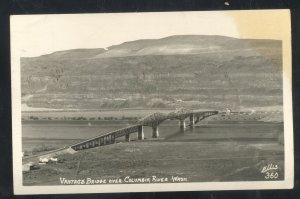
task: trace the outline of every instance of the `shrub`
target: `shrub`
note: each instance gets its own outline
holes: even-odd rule
[[[29,119],[36,120],[40,119],[39,118],[34,116],[30,116]]]

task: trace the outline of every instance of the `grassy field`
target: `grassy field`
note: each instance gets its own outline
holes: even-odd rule
[[[167,178],[171,180],[172,176],[178,176],[184,178],[189,182],[223,181],[256,180],[264,180],[264,174],[261,173],[262,168],[272,163],[278,165],[278,179],[284,179],[284,167],[283,146],[276,143],[270,144],[250,144],[231,141],[222,142],[144,142],[136,141],[138,142],[122,143],[81,151],[72,155],[66,154],[59,157],[65,161],[59,164],[52,164],[42,165],[40,169],[29,172],[25,172],[23,176],[24,185],[60,185],[60,178],[73,179],[84,179],[88,178],[97,179],[124,179],[127,175],[132,178],[136,178],[156,176],[160,178]]]

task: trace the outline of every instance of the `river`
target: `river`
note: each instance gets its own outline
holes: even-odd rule
[[[155,140],[162,142],[182,141],[217,142],[232,141],[234,140],[240,142],[268,143],[277,142],[279,134],[283,132],[283,123],[274,123],[251,121],[242,122],[224,121],[216,121],[198,125],[193,128],[188,127],[183,131],[179,130],[178,121],[173,120],[171,121],[166,121],[159,126],[159,139]],[[115,120],[111,121],[30,121],[22,121],[22,147],[23,151],[30,151],[35,148],[39,147],[43,145],[52,148],[58,148],[84,140],[114,130],[135,124],[133,121]],[[151,139],[152,129],[149,127],[144,127],[145,141],[149,140],[153,141],[155,139]],[[136,134],[131,134],[131,140],[135,140],[137,136]],[[123,137],[121,140],[118,141],[123,141]]]

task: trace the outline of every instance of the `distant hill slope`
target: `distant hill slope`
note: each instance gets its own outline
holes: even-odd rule
[[[22,102],[32,107],[59,108],[90,108],[94,109],[109,108],[129,108],[133,107],[150,108],[172,108],[176,107],[199,108],[222,108],[226,107],[235,108],[282,105],[282,57],[281,41],[271,40],[238,39],[220,36],[186,35],[182,35],[157,39],[132,41],[110,47],[106,49],[78,49],[55,52],[50,54],[32,58],[21,58],[22,98]]]

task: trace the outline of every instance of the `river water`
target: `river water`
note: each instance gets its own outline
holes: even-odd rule
[[[233,141],[233,140],[241,142],[268,143],[277,142],[279,134],[283,132],[283,123],[272,123],[252,121],[241,122],[227,121],[222,121],[199,124],[193,128],[188,127],[183,131],[179,129],[178,121],[173,120],[171,121],[166,121],[159,126],[159,139],[154,140],[157,141],[163,142],[182,141],[195,141],[204,142]],[[111,121],[32,121],[22,121],[22,147],[23,151],[29,151],[42,145],[54,148],[58,148],[100,135],[117,129],[136,124],[132,121],[118,121],[115,120]],[[148,127],[144,127],[144,131],[146,140],[154,141],[151,137],[152,133],[152,128]],[[131,140],[135,140],[137,136],[136,134],[131,134]],[[122,139],[118,141],[123,141],[123,137]]]

